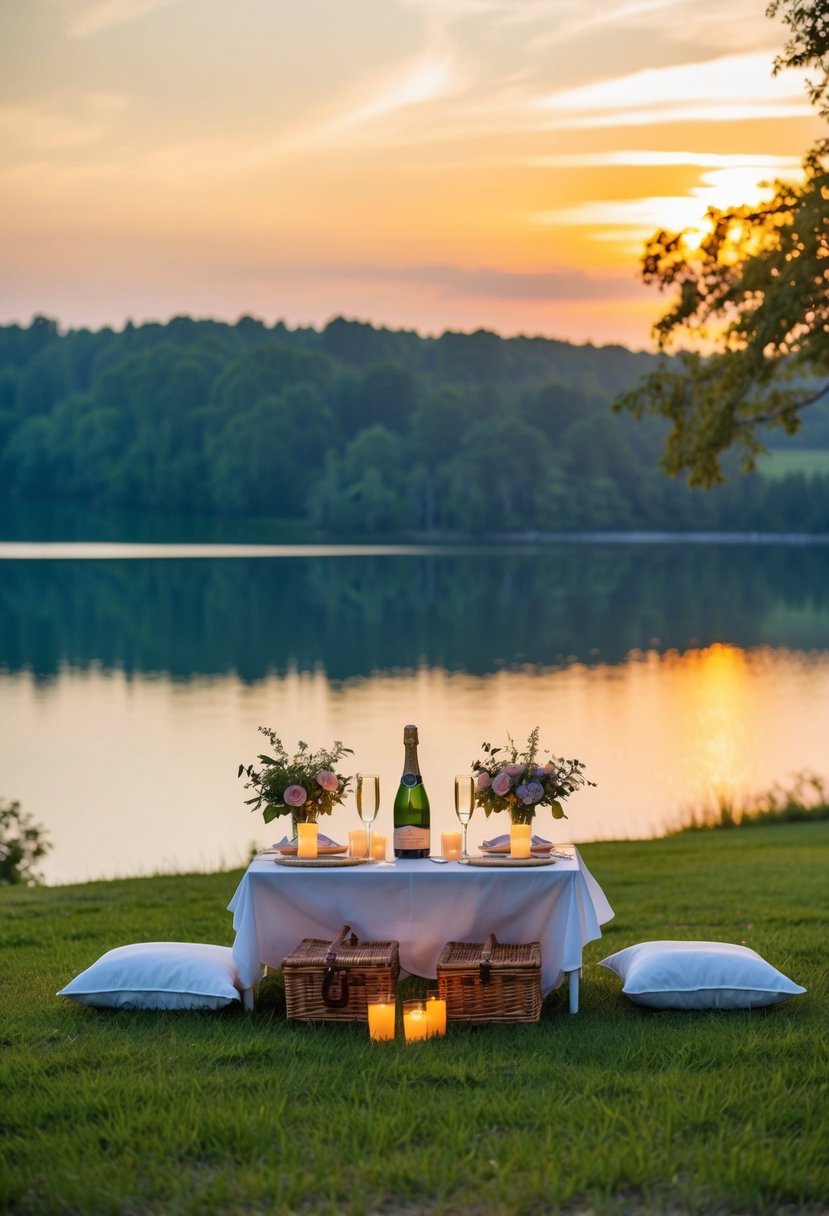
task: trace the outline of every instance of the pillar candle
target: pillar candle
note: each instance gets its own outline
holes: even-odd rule
[[[379,861],[384,861],[386,857],[387,838],[385,834],[375,833],[372,834],[371,843],[371,855],[374,860]]]
[[[529,858],[531,854],[531,824],[512,824],[510,834],[510,853],[513,858]]]
[[[367,833],[365,828],[349,829],[349,852],[352,857],[367,857]]]
[[[460,859],[462,851],[462,832],[450,831],[441,833],[441,841],[442,855],[444,859],[449,860],[456,861]]]
[[[316,858],[318,853],[318,825],[314,823],[301,823],[297,825],[298,838],[297,857],[302,858]]]
[[[405,1002],[403,1015],[405,1039],[407,1043],[427,1039],[429,1030],[427,1010],[422,1002]]]
[[[370,1039],[374,1041],[392,1041],[395,1036],[395,1002],[369,1001],[367,1008]]]
[[[427,1014],[427,1021],[430,1035],[441,1036],[446,1033],[446,1000],[430,994],[427,1000],[426,1008]]]

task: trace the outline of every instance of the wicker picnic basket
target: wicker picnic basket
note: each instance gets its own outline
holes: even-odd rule
[[[393,1001],[399,973],[399,945],[397,941],[360,941],[352,934],[349,925],[344,925],[333,942],[306,938],[284,959],[282,964],[288,1018],[318,1021],[367,1021],[367,1002],[373,999]]]
[[[542,1004],[540,943],[506,944],[497,942],[495,935],[490,933],[485,943],[447,942],[437,963],[438,995],[446,1001],[447,1021],[488,1022],[534,1022],[539,1020]]]

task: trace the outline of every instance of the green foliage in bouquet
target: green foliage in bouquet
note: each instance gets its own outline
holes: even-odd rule
[[[484,758],[475,761],[471,767],[476,775],[476,801],[488,817],[493,813],[509,810],[512,823],[531,823],[537,807],[548,806],[554,819],[566,817],[561,801],[585,786],[596,786],[584,774],[585,765],[581,761],[550,756],[546,761],[539,758],[539,728],[535,727],[529,736],[525,750],[521,754],[509,734],[507,746],[492,747],[490,743],[482,743]]]
[[[342,758],[354,752],[336,740],[331,748],[311,753],[307,743],[298,741],[296,755],[290,756],[275,733],[267,727],[258,728],[268,738],[272,754],[259,754],[259,766],[239,764],[237,777],[247,776],[245,788],[255,790],[255,796],[245,801],[254,811],[261,811],[266,824],[281,815],[293,815],[298,822],[314,822],[320,814],[330,814],[334,806],[343,803],[352,778],[337,771]]]

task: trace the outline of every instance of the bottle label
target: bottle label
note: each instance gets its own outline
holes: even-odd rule
[[[394,829],[393,846],[394,850],[428,850],[430,846],[430,829],[414,826],[403,826]]]
[[[421,779],[419,775],[411,772],[407,772],[402,775],[401,782],[402,785],[408,788],[413,787],[420,783]]]

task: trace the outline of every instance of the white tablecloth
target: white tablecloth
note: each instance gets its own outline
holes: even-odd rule
[[[348,924],[360,939],[399,941],[401,969],[412,975],[435,979],[438,958],[447,940],[483,942],[491,931],[504,943],[541,942],[543,993],[560,986],[565,973],[579,973],[584,944],[601,937],[600,926],[615,915],[606,898],[575,849],[572,856],[548,866],[533,868],[485,868],[452,863],[438,866],[426,860],[400,860],[389,866],[368,865],[338,868],[280,867],[271,856],[256,858],[248,868],[229,905],[236,934],[233,953],[243,986],[250,990],[260,981],[262,963],[276,968],[304,937],[332,940],[343,924]]]

